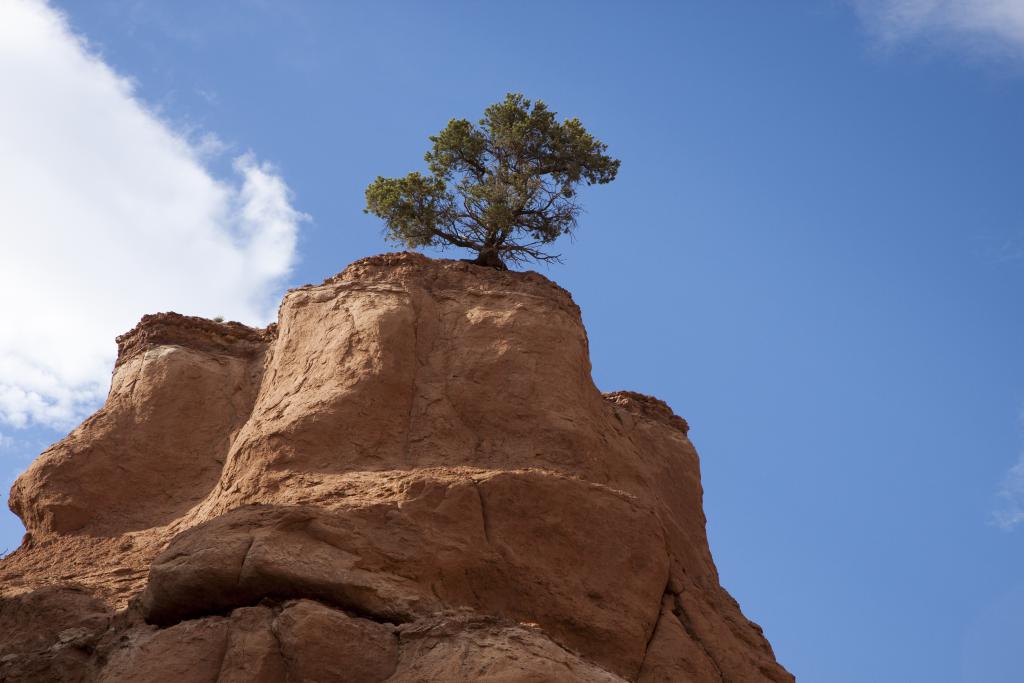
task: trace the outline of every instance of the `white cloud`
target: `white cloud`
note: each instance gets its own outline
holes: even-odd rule
[[[304,216],[292,207],[288,187],[272,167],[247,154],[235,160],[232,178],[217,178],[206,165],[210,155],[223,151],[224,146],[213,134],[191,143],[135,98],[131,82],[116,73],[71,32],[63,16],[40,0],[1,0],[0,5],[0,375],[0,421],[20,427],[33,422],[62,427],[72,424],[103,400],[115,352],[114,337],[132,327],[143,313],[169,310],[263,324],[272,319],[279,286],[293,264],[298,227]]]
[[[1008,531],[1024,521],[1024,456],[1009,471],[1005,477],[997,493],[998,506],[993,515],[993,522],[998,526]]]
[[[987,54],[1006,51],[1024,57],[1024,0],[851,0],[867,27],[884,43],[890,45],[918,39],[935,39],[954,42],[972,51]]]

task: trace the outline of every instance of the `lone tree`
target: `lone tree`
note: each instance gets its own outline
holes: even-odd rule
[[[366,188],[366,210],[385,220],[387,238],[409,247],[453,245],[477,251],[476,264],[505,269],[505,260],[516,264],[528,261],[559,262],[560,256],[544,250],[561,235],[573,233],[581,208],[576,199],[578,184],[605,184],[615,179],[620,162],[604,153],[608,147],[588,133],[575,117],[559,123],[542,101],[532,102],[520,94],[507,94],[504,100],[487,108],[477,126],[464,119],[452,119],[438,135],[429,137],[434,146],[425,155],[430,175],[413,172],[402,178],[378,178]]]

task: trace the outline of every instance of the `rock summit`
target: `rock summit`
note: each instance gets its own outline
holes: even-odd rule
[[[10,506],[28,530],[22,546],[0,562],[0,681],[253,682],[567,681],[792,682],[760,630],[721,586],[706,538],[698,457],[687,436],[688,424],[658,399],[628,391],[601,394],[591,380],[587,338],[578,309],[567,292],[537,273],[506,272],[406,253],[366,258],[321,284],[287,292],[276,323],[265,330],[166,313],[147,316],[122,338],[109,396],[101,409],[37,459],[11,489]]]

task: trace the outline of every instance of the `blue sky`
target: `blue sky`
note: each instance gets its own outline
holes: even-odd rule
[[[0,334],[0,478],[5,486],[46,446],[98,404],[112,363],[113,339],[145,312],[168,309],[265,323],[284,287],[319,281],[360,257],[386,250],[377,219],[362,213],[364,187],[372,178],[420,169],[428,138],[453,117],[473,118],[508,91],[520,91],[582,121],[623,163],[616,182],[587,192],[577,241],[561,245],[567,263],[539,270],[569,289],[584,311],[598,387],[653,392],[689,420],[702,463],[711,545],[724,584],[769,637],[781,662],[805,682],[1017,682],[1024,650],[1024,527],[1024,420],[1024,164],[1024,5],[1014,0],[875,0],[860,2],[527,3],[139,2],[55,2],[86,49],[51,24],[29,45],[0,52],[22,68],[0,71],[0,208],[2,305],[11,328]],[[16,547],[22,528],[10,514],[0,518],[0,549]],[[39,197],[10,187],[40,177]],[[69,130],[67,145],[43,144]]]

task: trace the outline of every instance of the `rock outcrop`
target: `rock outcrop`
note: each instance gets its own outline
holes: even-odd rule
[[[0,681],[402,681],[674,681],[705,682],[792,681],[757,628],[720,585],[706,540],[698,457],[687,437],[688,424],[657,399],[628,391],[602,395],[591,381],[587,341],[578,309],[567,292],[536,273],[503,272],[411,254],[391,254],[361,260],[322,284],[288,292],[277,323],[266,330],[169,314],[150,315],[121,339],[110,394],[103,408],[39,457],[12,487],[10,505],[28,529],[23,546],[0,562]]]

